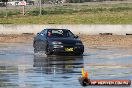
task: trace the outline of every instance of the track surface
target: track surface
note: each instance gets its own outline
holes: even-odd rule
[[[82,88],[78,81],[78,77],[81,76],[81,68],[84,67],[89,73],[89,78],[92,79],[128,79],[132,80],[132,49],[125,48],[105,47],[90,47],[92,48],[85,47],[85,51],[83,56],[78,56],[80,57],[74,56],[47,56],[41,52],[41,53],[34,54],[33,50],[32,43],[0,43],[0,87],[5,88],[69,88]],[[101,87],[95,86],[94,86],[89,87],[92,88],[107,88],[102,86]],[[114,88],[113,85],[112,87],[108,87],[110,88]],[[127,88],[131,88],[132,86],[131,87],[127,87]],[[114,87],[117,88],[119,87]]]

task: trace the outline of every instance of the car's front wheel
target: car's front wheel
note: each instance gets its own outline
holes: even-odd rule
[[[74,53],[76,54],[74,55],[81,56],[84,54],[82,52],[78,53]]]

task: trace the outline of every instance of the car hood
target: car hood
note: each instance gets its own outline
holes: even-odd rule
[[[47,39],[51,42],[54,41],[59,41],[63,43],[64,44],[69,44],[82,43],[80,39],[70,38],[51,38]]]

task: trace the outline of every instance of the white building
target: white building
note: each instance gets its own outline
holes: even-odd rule
[[[7,4],[8,2],[8,5],[18,6],[21,5],[26,5],[26,1],[24,0],[8,0]]]

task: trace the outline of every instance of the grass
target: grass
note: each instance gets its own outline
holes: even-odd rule
[[[43,15],[39,16],[39,9],[37,8],[33,8],[33,9],[29,11],[25,11],[27,12],[25,16],[18,16],[20,13],[16,11],[16,15],[14,17],[14,14],[7,17],[1,17],[0,20],[0,24],[131,24],[132,22],[132,3],[127,3],[109,4],[101,4],[103,3],[95,4],[88,4],[84,3],[86,4],[71,4],[59,5],[55,6],[43,7],[42,14]]]

